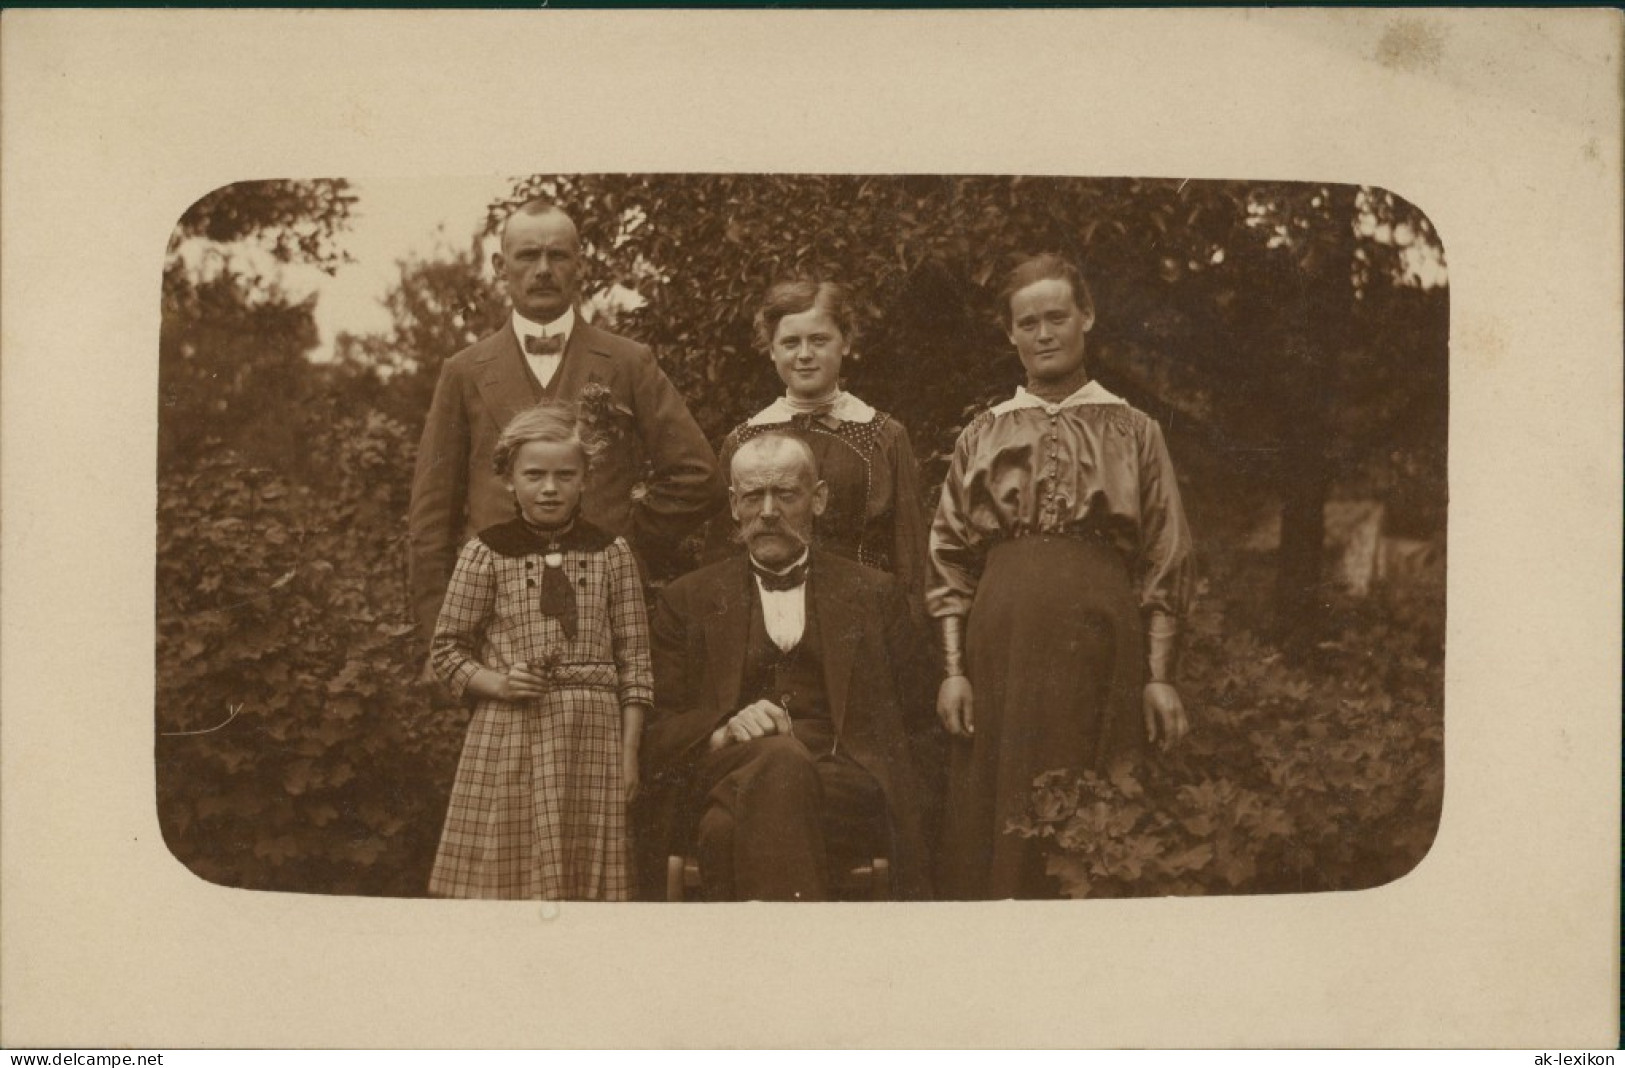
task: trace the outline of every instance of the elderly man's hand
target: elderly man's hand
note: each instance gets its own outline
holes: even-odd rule
[[[710,736],[709,749],[715,751],[729,745],[742,743],[776,734],[792,734],[791,719],[787,711],[779,705],[764,699],[755,702],[740,710]]]

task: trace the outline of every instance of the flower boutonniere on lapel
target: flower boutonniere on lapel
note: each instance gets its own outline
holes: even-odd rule
[[[616,417],[617,413],[630,417],[631,413],[617,402],[611,389],[595,377],[582,389],[577,402],[583,428],[587,435],[607,444],[619,440],[623,432],[620,421]]]

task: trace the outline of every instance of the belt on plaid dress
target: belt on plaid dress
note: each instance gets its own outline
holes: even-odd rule
[[[618,690],[619,681],[616,663],[607,661],[582,661],[550,664],[542,673],[552,685],[576,688],[601,689],[613,692]]]

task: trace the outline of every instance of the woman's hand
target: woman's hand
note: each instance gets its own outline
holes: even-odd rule
[[[940,684],[937,699],[937,713],[944,727],[950,735],[968,738],[974,734],[973,691],[968,678],[962,675],[951,675]]]
[[[1181,740],[1189,731],[1189,722],[1179,693],[1171,683],[1154,681],[1146,684],[1143,693],[1143,709],[1148,741],[1158,744],[1164,752]]]

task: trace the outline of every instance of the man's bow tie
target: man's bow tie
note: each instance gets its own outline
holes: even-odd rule
[[[557,355],[563,352],[565,340],[563,335],[544,336],[540,335],[533,335],[524,337],[524,347],[526,352],[531,355]]]
[[[781,592],[795,589],[805,584],[808,567],[806,562],[799,563],[783,574],[767,570],[752,559],[751,566],[753,571],[760,581],[764,589],[771,592]]]

